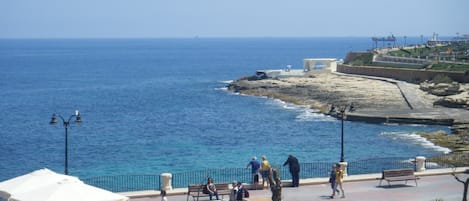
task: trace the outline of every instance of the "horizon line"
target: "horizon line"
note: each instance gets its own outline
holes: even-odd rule
[[[272,38],[330,38],[362,38],[381,37],[381,36],[371,35],[369,36],[172,36],[150,37],[85,37],[28,37],[0,37],[0,40],[21,39],[218,39],[243,39],[256,38],[260,39],[265,38],[265,39]],[[397,36],[397,38],[403,38],[408,37],[406,38],[422,37],[422,35],[417,35],[413,36]],[[443,35],[438,37],[455,37],[453,36],[447,36]],[[423,36],[426,37],[431,37],[429,36]]]

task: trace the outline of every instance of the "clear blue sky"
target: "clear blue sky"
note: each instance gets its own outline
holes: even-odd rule
[[[435,32],[443,36],[453,36],[457,33],[469,35],[469,0],[391,0],[385,1],[377,0],[230,0],[78,0],[0,0],[0,38],[136,38],[175,37],[296,37],[333,36],[386,36],[392,33],[398,36],[428,36]]]

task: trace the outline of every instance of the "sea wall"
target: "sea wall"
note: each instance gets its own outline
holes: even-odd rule
[[[345,73],[350,74],[357,74],[362,75],[382,77],[391,78],[408,82],[414,83],[418,83],[422,82],[426,80],[430,80],[437,75],[445,75],[451,78],[452,80],[463,83],[469,83],[469,73],[459,72],[435,71],[424,70],[408,69],[387,68],[381,67],[361,66],[337,65],[337,72]]]
[[[454,124],[454,120],[450,118],[415,118],[408,116],[404,117],[404,116],[399,117],[395,116],[380,116],[364,114],[360,114],[348,113],[346,117],[347,120],[352,121],[356,121],[372,123],[387,123],[408,124],[421,124],[442,125],[450,126]]]

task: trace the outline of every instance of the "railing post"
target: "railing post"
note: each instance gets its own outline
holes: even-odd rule
[[[161,187],[160,185],[161,190],[169,191],[172,190],[172,174],[170,173],[163,173],[159,176],[161,176]]]
[[[344,176],[348,176],[348,163],[344,161],[345,162],[339,162],[340,165],[344,173]]]
[[[418,172],[422,172],[426,170],[425,166],[425,162],[426,158],[423,156],[417,156],[416,159],[416,171]]]

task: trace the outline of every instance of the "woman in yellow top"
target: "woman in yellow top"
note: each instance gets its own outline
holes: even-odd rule
[[[341,191],[342,191],[342,195],[341,198],[345,198],[345,193],[343,189],[343,178],[344,172],[339,163],[338,162],[335,166],[335,185],[333,192],[333,194],[331,196],[332,199],[335,195],[337,188],[337,186],[339,186]]]
[[[268,176],[271,170],[271,167],[268,161],[267,160],[265,155],[263,155],[262,158],[261,168],[262,180],[263,178],[262,185],[263,189],[264,187],[265,182],[268,178]]]

